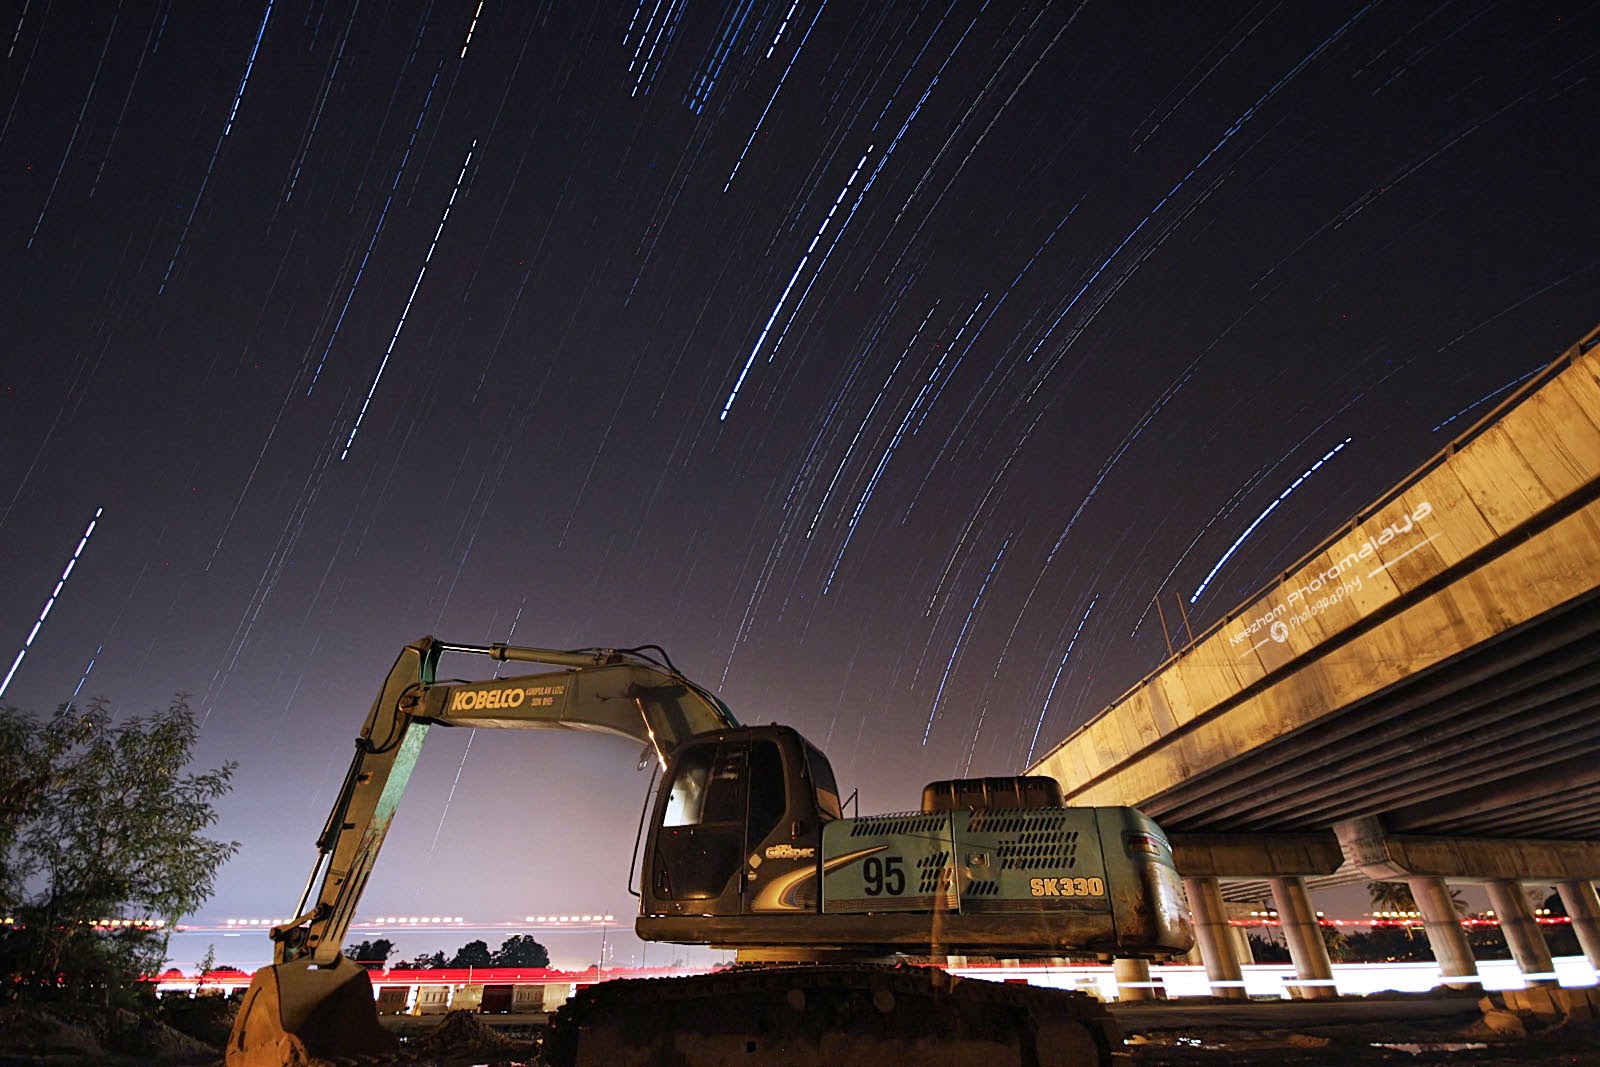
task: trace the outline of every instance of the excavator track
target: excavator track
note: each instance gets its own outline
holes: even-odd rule
[[[937,1067],[978,1064],[1024,1067],[1109,1067],[1123,1059],[1121,1034],[1103,1003],[1084,993],[955,977],[935,968],[862,964],[796,965],[749,964],[700,977],[614,980],[584,988],[551,1017],[543,1052],[545,1067],[715,1067],[761,1063],[764,1067],[916,1064]]]

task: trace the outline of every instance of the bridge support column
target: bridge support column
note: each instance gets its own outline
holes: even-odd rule
[[[1527,984],[1531,986],[1555,983],[1552,956],[1519,882],[1509,879],[1498,879],[1487,883],[1486,887],[1503,935]]]
[[[1218,879],[1214,877],[1190,877],[1182,879],[1193,915],[1197,942],[1213,996],[1225,999],[1247,999],[1242,974]]]
[[[1117,989],[1117,999],[1123,1002],[1165,999],[1165,991],[1151,978],[1149,960],[1118,957],[1113,962],[1113,974]]]
[[[1476,964],[1447,886],[1442,878],[1419,876],[1405,879],[1422,914],[1426,933],[1436,960],[1439,964],[1444,984],[1453,988],[1467,988],[1476,984],[1477,975]]]
[[[1299,999],[1321,999],[1335,997],[1331,964],[1318,921],[1301,877],[1274,877],[1269,880],[1281,923],[1300,984],[1290,987],[1291,995]]]
[[[1588,881],[1565,881],[1557,884],[1557,889],[1580,945],[1591,967],[1600,973],[1600,899],[1593,884]]]

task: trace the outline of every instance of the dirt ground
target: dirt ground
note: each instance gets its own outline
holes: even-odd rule
[[[1194,1025],[1196,1014],[1140,1015],[1122,1023],[1129,1043],[1118,1057],[1121,1067],[1377,1067],[1445,1065],[1452,1067],[1600,1067],[1600,1020],[1570,1021],[1517,1034],[1493,1031],[1476,1015],[1460,1012],[1444,1017],[1266,1027],[1228,1019],[1229,1025]],[[100,1020],[64,1019],[14,1008],[0,1009],[0,1067],[180,1067],[222,1067],[221,1051],[165,1032],[111,1034]],[[427,1028],[411,1026],[402,1055],[381,1061],[363,1060],[361,1067],[538,1067],[532,1029],[518,1028],[502,1033],[488,1026],[483,1017],[460,1011]]]
[[[98,1067],[103,1064],[119,1067],[148,1064],[169,1067],[204,1063],[216,1057],[216,1049],[160,1023],[114,1009],[49,1008],[11,1004],[0,1006],[0,1067]]]
[[[1445,1018],[1348,1023],[1268,1029],[1248,1026],[1124,1028],[1128,1041],[1118,1059],[1120,1067],[1430,1067],[1600,1067],[1600,1021],[1571,1021],[1541,1028],[1530,1018],[1530,1032],[1510,1035],[1489,1029],[1478,1015],[1468,1013]],[[434,1038],[407,1042],[412,1054],[433,1052],[435,1058],[424,1059],[428,1067],[467,1067],[484,1063],[492,1067],[534,1067],[538,1062],[530,1042],[496,1044],[484,1036],[489,1028],[470,1018],[458,1020],[451,1040],[443,1040],[443,1027]]]
[[[1444,1065],[1455,1067],[1600,1067],[1600,1023],[1569,1023],[1517,1037],[1491,1032],[1480,1023],[1464,1026],[1352,1025],[1309,1027],[1283,1031],[1250,1032],[1232,1028],[1132,1035],[1127,1056],[1128,1067],[1378,1067]]]
[[[1211,1002],[1193,1006],[1177,1001],[1112,1008],[1127,1039],[1131,1067],[1323,1067],[1404,1064],[1444,1064],[1488,1067],[1600,1067],[1600,999],[1594,989],[1543,988],[1482,994],[1466,991],[1437,990],[1422,994],[1388,993],[1318,1002],[1294,1001]]]

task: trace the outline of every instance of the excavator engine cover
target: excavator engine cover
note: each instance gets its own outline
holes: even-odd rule
[[[226,1049],[226,1067],[296,1067],[316,1059],[386,1055],[398,1050],[398,1040],[380,1027],[371,982],[366,969],[342,956],[333,967],[318,967],[308,959],[258,969],[240,1007]]]

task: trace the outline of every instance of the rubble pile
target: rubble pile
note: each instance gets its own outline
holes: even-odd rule
[[[0,1063],[32,1064],[37,1063],[74,1067],[122,1063],[195,1064],[216,1060],[217,1050],[158,1021],[141,1018],[124,1010],[14,1004],[0,1007]]]
[[[501,1035],[485,1023],[478,1014],[467,1010],[450,1011],[433,1031],[409,1042],[407,1050],[428,1055],[473,1055],[488,1059],[505,1057],[526,1050],[526,1045]]]

